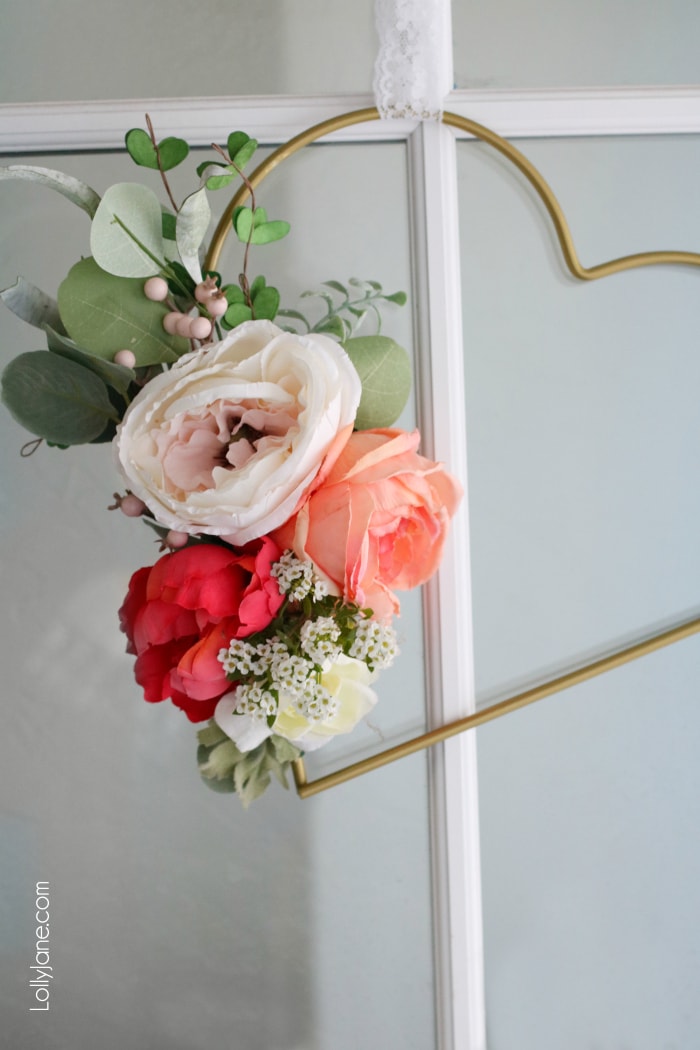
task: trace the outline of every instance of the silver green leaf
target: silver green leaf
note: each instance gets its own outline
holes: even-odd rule
[[[409,357],[405,349],[388,337],[379,335],[348,339],[342,344],[358,373],[362,383],[362,394],[354,426],[359,430],[388,427],[397,420],[406,404],[411,388],[411,367]]]
[[[21,277],[18,278],[15,284],[0,291],[0,298],[13,313],[26,322],[41,329],[44,325],[49,325],[57,331],[64,331],[56,302],[52,297]]]
[[[107,190],[95,214],[91,229],[90,244],[94,259],[101,268],[114,275],[124,277],[148,277],[159,273],[164,267],[164,244],[162,226],[161,206],[156,195],[146,186],[135,183],[117,183]]]
[[[0,167],[0,179],[16,179],[30,181],[47,187],[59,193],[84,210],[92,218],[95,214],[100,203],[100,196],[90,187],[74,177],[53,169],[35,166],[19,165],[11,165],[6,167]]]
[[[199,250],[207,233],[211,218],[211,212],[205,188],[201,188],[186,198],[178,214],[176,224],[176,242],[181,261],[192,278],[197,282],[202,281],[202,272],[199,257]]]
[[[2,378],[2,399],[16,420],[31,432],[52,443],[65,446],[90,442],[99,437],[110,422],[117,422],[118,418],[110,401],[106,386],[93,372],[72,361],[61,358],[47,351],[36,351],[22,354],[13,359],[5,369]]]

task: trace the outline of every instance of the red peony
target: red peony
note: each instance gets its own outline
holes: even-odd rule
[[[276,580],[270,576],[271,565],[281,556],[281,551],[271,539],[264,537],[239,550],[208,543],[197,544],[163,556],[153,566],[139,569],[131,578],[127,595],[119,613],[121,628],[128,637],[127,651],[136,655],[135,676],[148,702],[157,702],[170,698],[194,723],[211,718],[219,698],[233,687],[216,655],[235,638],[242,638],[264,629],[273,620],[283,601]]]

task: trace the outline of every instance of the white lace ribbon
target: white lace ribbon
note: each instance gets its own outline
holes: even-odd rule
[[[374,70],[374,92],[376,105],[383,118],[412,117],[420,119],[441,119],[444,98],[451,89],[450,16],[448,0],[375,0],[375,20],[380,43]]]

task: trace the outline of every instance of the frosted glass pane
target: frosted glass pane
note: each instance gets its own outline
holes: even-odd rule
[[[585,284],[567,277],[543,208],[515,171],[479,144],[458,146],[465,306],[465,363],[477,688],[481,705],[672,621],[698,614],[700,593],[697,395],[699,388],[697,269],[645,269]],[[695,990],[699,976],[693,931],[700,917],[700,858],[696,834],[700,780],[690,741],[697,738],[697,637],[479,730],[479,754],[485,932],[490,1050],[633,1046],[638,1050],[691,1045],[700,1027]],[[547,178],[563,206],[582,260],[587,265],[627,253],[660,247],[700,250],[700,223],[693,172],[700,158],[697,138],[528,142],[521,147]]]
[[[486,4],[475,4],[465,0],[454,0],[453,11],[455,84],[459,88],[524,88],[689,84],[697,82],[697,47],[700,36],[700,10],[694,0],[670,0],[662,5],[651,0],[594,0],[583,5],[575,0],[499,0]]]
[[[372,84],[372,67],[376,48],[372,0],[361,0],[351,5],[312,0],[257,0],[253,3],[201,0],[195,5],[177,0],[152,0],[148,4],[127,0],[111,5],[75,0],[58,5],[47,0],[29,0],[6,6],[0,40],[1,102],[16,102],[94,99],[369,92]]]
[[[118,485],[108,448],[41,449],[28,460],[18,454],[28,435],[3,411],[0,415],[2,465],[0,578],[4,600],[2,658],[5,706],[0,762],[0,902],[4,946],[0,955],[0,1000],[7,1045],[55,1048],[144,1046],[196,1050],[214,1045],[287,1050],[354,1050],[358,1046],[397,1044],[421,1050],[435,1045],[426,756],[418,756],[306,802],[276,787],[245,813],[234,798],[209,792],[198,780],[193,727],[172,706],[144,704],[115,617],[132,571],[155,560],[157,550],[146,528],[105,509]],[[392,290],[410,286],[404,147],[320,147],[261,192],[261,202],[293,223],[291,240],[261,250],[252,265],[276,279],[289,306],[299,290],[327,277],[375,276]],[[68,202],[38,187],[4,182],[0,196],[1,286],[22,274],[52,293],[72,262],[88,252],[89,221]],[[406,721],[422,725],[421,611],[409,602],[402,627],[413,690],[401,709],[401,682],[379,682],[378,726],[361,746],[376,749],[378,733],[404,730]],[[35,960],[35,883],[50,884],[52,988],[50,1013],[28,1012],[34,1002],[29,967]],[[71,171],[102,191],[111,182],[135,177],[128,158],[95,156],[33,157],[30,161]],[[42,338],[2,310],[0,356],[3,364],[21,350],[40,349]],[[391,331],[411,348],[410,312],[392,318]],[[364,192],[370,162],[375,195]]]

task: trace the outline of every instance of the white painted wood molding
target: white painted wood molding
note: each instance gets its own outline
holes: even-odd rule
[[[134,126],[142,126],[144,114],[149,111],[160,136],[180,135],[194,145],[208,146],[212,141],[223,141],[232,128],[245,122],[265,144],[282,142],[310,126],[338,114],[374,105],[371,95],[342,95],[334,96],[310,96],[113,100],[0,105],[0,154],[117,149],[123,145],[125,131]],[[483,124],[510,138],[565,136],[651,134],[687,134],[700,132],[700,86],[527,91],[491,90],[453,91],[446,99],[445,108]],[[361,141],[403,139],[416,127],[416,122],[402,121],[375,121],[339,131],[331,137],[336,141]]]
[[[467,487],[467,460],[456,152],[455,138],[449,128],[426,122],[409,141],[409,169],[411,185],[415,321],[420,422],[424,438],[422,452],[448,463],[450,471],[461,481],[465,495],[451,526],[438,578],[425,587],[425,624],[429,679],[427,689],[430,727],[442,725],[476,711],[474,676]],[[430,753],[432,874],[434,891],[438,1042],[439,1050],[485,1050],[486,1042],[476,734],[468,732]]]

